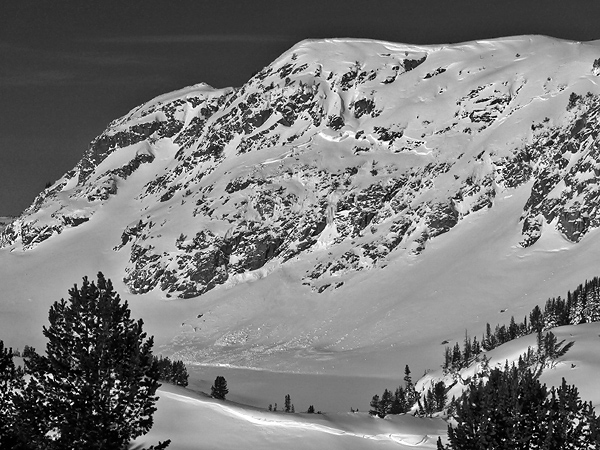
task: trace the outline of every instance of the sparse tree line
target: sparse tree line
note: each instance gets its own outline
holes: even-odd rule
[[[284,407],[283,412],[288,413],[295,413],[295,407],[291,402],[291,396],[287,393],[284,398]],[[268,409],[270,411],[276,412],[278,411],[278,407],[277,403],[274,403],[274,407],[272,404],[269,404]],[[310,414],[310,410],[312,407],[312,413],[314,413],[314,407],[310,406],[308,411]]]
[[[287,393],[284,398],[284,407],[282,412],[289,413],[294,413],[296,412],[294,404],[291,401],[291,396]],[[268,411],[276,412],[280,410],[278,410],[278,403],[268,404]],[[314,406],[310,405],[305,413],[312,414],[321,414],[321,410],[316,412]]]
[[[564,300],[559,297],[548,299],[543,311],[537,305],[521,323],[516,323],[512,316],[509,326],[497,325],[493,333],[489,324],[480,343],[466,334],[462,348],[457,342],[453,348],[445,347],[443,368],[444,374],[454,373],[455,381],[449,387],[442,381],[433,384],[421,394],[411,390],[410,371],[406,365],[405,388],[398,388],[394,394],[386,389],[381,398],[377,395],[372,398],[370,414],[379,417],[413,411],[415,415],[430,416],[439,411],[444,411],[455,420],[448,427],[448,441],[446,445],[439,439],[437,445],[438,450],[507,449],[529,450],[534,448],[546,450],[571,449],[579,450],[600,449],[600,422],[591,403],[582,401],[576,387],[567,384],[564,378],[560,387],[549,389],[538,381],[543,369],[551,366],[572,347],[574,342],[559,341],[549,329],[558,326],[600,321],[600,279],[596,278],[581,285]],[[511,340],[536,332],[536,349],[529,347],[526,353],[520,356],[517,363],[509,366],[507,362],[503,370],[498,368],[490,369],[488,360],[482,353],[493,349]],[[480,363],[480,371],[472,377],[463,380],[458,372],[475,362]],[[459,382],[465,384],[466,388],[460,397],[447,402],[448,390]],[[405,392],[414,392],[415,397],[407,396]]]
[[[486,331],[479,342],[476,337],[471,338],[466,334],[462,347],[457,343],[451,348],[446,346],[442,368],[445,373],[458,371],[468,366],[484,351],[489,351],[505,343],[520,337],[534,333],[538,333],[538,342],[544,342],[537,348],[542,352],[541,357],[553,358],[553,354],[550,348],[550,342],[556,339],[552,332],[543,333],[552,328],[567,325],[574,325],[600,321],[600,280],[597,276],[591,280],[579,285],[572,293],[568,291],[566,300],[560,297],[548,299],[543,310],[536,305],[530,313],[529,318],[525,317],[522,322],[516,322],[512,315],[509,325],[496,325],[493,332],[490,324],[486,323]]]
[[[158,369],[159,375],[159,380],[173,384],[185,387],[188,385],[188,380],[189,376],[185,365],[182,361],[176,360],[172,360],[168,357],[163,357],[162,355],[153,357]]]
[[[371,400],[369,414],[375,416],[382,418],[389,414],[401,414],[410,411],[414,404],[419,400],[420,396],[416,390],[412,381],[410,368],[407,364],[405,367],[404,386],[399,386],[393,393],[386,388],[381,397],[378,395],[374,395]]]

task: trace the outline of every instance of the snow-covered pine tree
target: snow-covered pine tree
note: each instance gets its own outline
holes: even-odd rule
[[[49,310],[49,326],[42,329],[47,342],[45,355],[32,354],[25,360],[26,372],[32,377],[23,393],[23,402],[27,408],[23,423],[29,424],[30,440],[36,448],[53,449],[126,449],[131,440],[148,432],[152,428],[158,384],[158,371],[152,355],[153,337],[147,338],[142,320],[135,321],[131,318],[127,301],[123,303],[110,282],[99,272],[96,283],[89,282],[86,276],[80,289],[75,285],[69,292],[69,299],[55,302]],[[158,448],[166,448],[168,442],[159,444]]]

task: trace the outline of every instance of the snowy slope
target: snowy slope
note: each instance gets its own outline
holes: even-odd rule
[[[84,276],[104,271],[155,339],[157,350],[192,364],[193,385],[205,387],[220,373],[230,380],[231,399],[263,407],[289,393],[304,410],[309,403],[329,413],[367,408],[371,396],[399,384],[407,363],[416,378],[426,370],[437,370],[442,361],[444,340],[461,341],[465,329],[478,336],[487,323],[507,323],[512,314],[520,320],[530,309],[596,275],[600,247],[598,197],[598,134],[600,42],[574,43],[534,35],[443,46],[414,46],[362,40],[302,41],[238,89],[215,90],[201,83],[157,98],[114,121],[91,145],[78,165],[45,191],[0,237],[0,337],[11,347],[44,347],[41,332],[49,306]],[[168,431],[173,411],[181,407],[209,421],[217,413],[257,430],[253,442],[287,443],[290,429],[324,437],[326,447],[376,444],[350,435],[362,433],[392,444],[391,435],[424,434],[393,429],[343,415],[321,426],[352,431],[339,439],[302,419],[276,419],[264,412],[233,412],[201,399],[187,400],[165,390],[156,422]],[[285,421],[284,426],[255,427],[256,421]],[[326,396],[310,386],[321,381],[331,387]],[[241,388],[250,367],[257,382]]]
[[[446,431],[446,423],[439,419],[419,419],[410,415],[394,417],[385,420],[369,417],[368,413],[308,414],[291,414],[270,412],[254,408],[217,401],[171,386],[163,386],[159,392],[158,411],[155,416],[155,425],[149,434],[139,439],[135,443],[150,445],[160,440],[172,439],[171,449],[180,450],[203,448],[227,449],[242,448],[278,449],[283,447],[291,449],[321,448],[334,449],[385,449],[434,448],[438,436]]]
[[[564,341],[564,343],[574,342],[573,347],[550,367],[545,368],[540,377],[541,383],[550,386],[560,386],[563,377],[569,384],[577,386],[581,398],[586,401],[591,401],[597,409],[600,405],[600,393],[598,381],[594,375],[600,369],[600,351],[597,346],[600,328],[600,323],[588,323],[586,324],[564,326],[551,329],[559,341]],[[517,364],[519,357],[525,354],[528,348],[536,349],[536,337],[535,333],[508,342],[488,352],[483,353],[489,360],[489,367],[503,369],[506,363],[510,365]],[[417,385],[417,389],[427,388],[433,382],[444,380],[447,385],[453,384],[453,378],[451,374],[444,376],[440,369],[429,373],[420,379]],[[481,372],[482,368],[480,364],[475,363],[459,372],[461,378],[465,380]],[[464,384],[460,382],[449,391],[449,399],[454,395],[458,398],[464,389]]]

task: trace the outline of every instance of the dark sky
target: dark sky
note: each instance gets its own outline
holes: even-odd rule
[[[199,82],[205,82],[215,87],[238,86],[298,41],[307,38],[342,37],[361,37],[409,43],[436,44],[521,34],[541,34],[581,41],[600,39],[600,0],[368,0],[295,0],[164,0],[109,0],[1,0],[0,5],[0,215],[18,215],[43,188],[46,182],[53,181],[76,164],[92,139],[104,130],[109,122],[157,95]]]

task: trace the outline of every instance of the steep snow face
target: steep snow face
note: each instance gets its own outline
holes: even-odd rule
[[[543,37],[519,37],[444,46],[414,46],[362,40],[302,41],[238,89],[216,90],[201,84],[158,97],[114,122],[92,144],[76,167],[38,196],[33,205],[1,235],[0,244],[28,249],[66,229],[82,225],[116,195],[132,173],[146,164],[147,180],[130,200],[130,224],[123,230],[121,242],[106,242],[106,247],[130,255],[123,277],[133,293],[144,293],[158,287],[170,296],[194,297],[226,282],[265,276],[274,266],[318,249],[327,249],[327,255],[307,270],[303,282],[320,292],[342,286],[344,274],[386,265],[389,254],[421,254],[429,241],[455,227],[469,214],[493,206],[496,197],[530,182],[530,193],[519,216],[510,219],[521,222],[520,246],[531,246],[547,228],[557,229],[568,241],[577,242],[599,223],[598,198],[598,133],[600,44],[567,42]]]
[[[439,362],[440,350],[434,346],[475,322],[496,321],[499,308],[529,309],[595,275],[598,246],[598,130],[600,43],[572,43],[545,37],[517,37],[444,46],[414,46],[362,40],[302,41],[238,89],[216,89],[200,84],[158,97],[115,121],[91,145],[78,165],[38,196],[32,205],[0,234],[3,286],[3,325],[18,334],[42,325],[50,301],[59,298],[80,277],[102,269],[113,281],[124,280],[121,293],[149,294],[129,301],[165,348],[192,362],[235,364],[285,370],[343,370],[361,365],[365,373],[388,356],[410,348],[430,364]],[[24,274],[47,282],[43,308],[40,288],[17,282]],[[156,299],[201,296],[188,302],[164,303]]]

